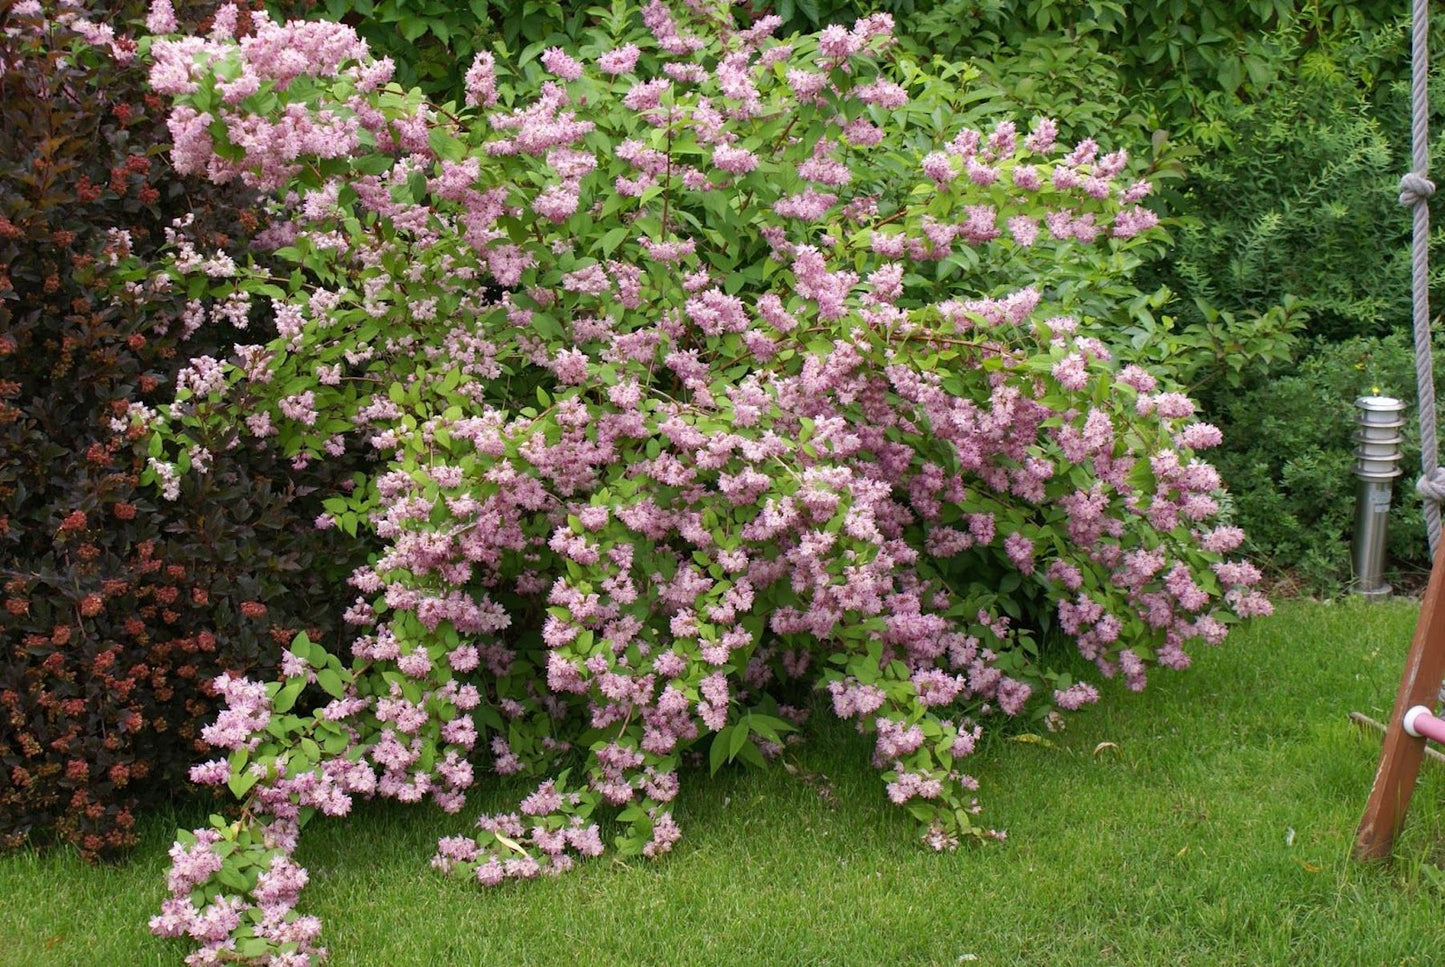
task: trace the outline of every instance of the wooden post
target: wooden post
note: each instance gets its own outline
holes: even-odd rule
[[[1391,853],[1395,837],[1403,824],[1425,750],[1425,739],[1410,736],[1403,728],[1403,714],[1414,705],[1435,707],[1441,684],[1445,677],[1445,541],[1436,557],[1421,608],[1405,669],[1390,718],[1377,772],[1357,835],[1354,854],[1359,861],[1385,858]]]

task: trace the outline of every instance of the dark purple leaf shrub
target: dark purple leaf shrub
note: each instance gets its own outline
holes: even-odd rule
[[[1186,667],[1191,642],[1219,643],[1237,617],[1268,612],[1250,564],[1228,558],[1243,536],[1218,518],[1218,476],[1194,455],[1220,435],[1140,368],[1119,366],[1076,309],[1119,274],[1154,218],[1122,152],[1058,143],[1050,121],[945,130],[969,74],[934,79],[897,54],[885,14],[779,43],[773,18],[738,31],[724,6],[621,8],[573,50],[548,49],[509,66],[484,53],[469,68],[465,105],[435,105],[397,86],[349,27],[262,22],[238,41],[226,7],[207,36],[177,36],[164,0],[152,10],[151,83],[170,100],[177,168],[274,195],[267,265],[231,261],[179,232],[171,284],[208,297],[203,328],[267,305],[278,330],[183,368],[173,404],[138,418],[158,448],[146,475],[165,492],[207,469],[192,456],[262,439],[301,466],[372,453],[376,471],[327,499],[320,525],[381,540],[385,547],[351,576],[349,655],[297,638],[277,680],[218,679],[228,706],[204,736],[226,754],[192,773],[244,799],[242,818],[181,836],[157,933],[198,941],[197,962],[233,957],[300,964],[319,954],[316,922],[293,909],[306,875],[291,858],[301,827],[313,814],[345,815],[357,794],[461,808],[481,769],[542,779],[517,809],[439,843],[435,867],[485,884],[561,871],[604,850],[598,819],[613,817],[621,855],[666,853],[681,835],[670,805],[689,756],[760,763],[781,751],[812,693],[871,735],[888,796],[918,819],[921,839],[936,850],[987,836],[964,764],[985,729],[1079,707],[1098,693],[1055,669],[1038,631],[1054,625],[1101,671],[1141,689],[1149,666]]]
[[[180,176],[167,159],[166,111],[147,87],[135,44],[72,5],[46,15],[35,3],[0,4],[0,403],[0,779],[0,846],[65,840],[89,857],[109,855],[133,843],[137,810],[182,788],[188,766],[206,750],[199,731],[217,712],[212,680],[221,672],[272,675],[280,647],[302,629],[333,636],[339,623],[324,602],[335,594],[320,561],[345,559],[346,547],[307,526],[317,510],[295,502],[300,488],[335,487],[334,466],[315,479],[292,478],[275,454],[217,454],[210,475],[189,480],[173,503],[138,483],[147,461],[146,439],[130,417],[169,389],[185,357],[229,347],[235,333],[213,326],[190,335],[167,320],[184,308],[184,293],[119,289],[118,264],[148,266],[161,251],[169,222],[184,213],[197,240],[234,253],[260,221],[245,192]],[[123,21],[128,4],[108,8]]]

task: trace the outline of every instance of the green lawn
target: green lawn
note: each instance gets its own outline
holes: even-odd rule
[[[441,879],[426,866],[436,838],[465,824],[425,808],[373,807],[309,830],[297,857],[314,877],[302,905],[323,918],[334,965],[693,964],[704,965],[1445,964],[1445,811],[1440,808],[1445,769],[1427,764],[1394,863],[1365,868],[1348,856],[1375,767],[1379,743],[1346,720],[1351,709],[1386,718],[1414,626],[1412,602],[1334,604],[1289,603],[1180,674],[1161,672],[1140,696],[1110,687],[1101,707],[1081,712],[1047,745],[994,741],[972,760],[989,825],[1009,830],[1007,842],[937,856],[914,844],[910,820],[888,804],[868,762],[868,742],[833,723],[821,723],[797,757],[811,784],[781,771],[692,776],[679,802],[686,838],[662,862],[596,862],[563,878],[484,891]],[[132,860],[114,868],[88,868],[69,853],[0,855],[0,965],[178,965],[189,948],[150,937],[144,923],[162,898],[172,820],[156,820]],[[473,808],[503,806],[516,786]]]

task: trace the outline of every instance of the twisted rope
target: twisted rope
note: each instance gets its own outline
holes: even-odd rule
[[[1428,284],[1429,198],[1436,188],[1426,175],[1429,169],[1428,131],[1428,0],[1414,0],[1412,14],[1412,170],[1401,179],[1399,201],[1413,211],[1412,273],[1413,277],[1413,322],[1421,448],[1422,477],[1416,486],[1423,503],[1432,560],[1436,552],[1441,532],[1441,503],[1445,501],[1445,474],[1439,469]]]

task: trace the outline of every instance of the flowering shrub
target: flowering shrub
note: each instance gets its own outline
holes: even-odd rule
[[[319,954],[316,922],[293,909],[305,875],[290,858],[302,823],[375,794],[459,811],[481,768],[541,778],[514,813],[483,817],[474,833],[441,840],[433,865],[484,884],[559,872],[606,849],[597,820],[614,817],[620,855],[667,853],[681,834],[671,808],[683,763],[704,752],[713,768],[777,756],[804,715],[809,690],[872,736],[888,797],[909,811],[934,849],[987,836],[964,764],[986,727],[1096,700],[1096,690],[1050,668],[1041,631],[1057,629],[1103,672],[1142,688],[1149,665],[1187,666],[1190,641],[1220,642],[1236,617],[1266,612],[1251,565],[1227,558],[1243,534],[1215,522],[1217,474],[1193,455],[1220,435],[1144,371],[1116,364],[1069,312],[1154,222],[1122,153],[1057,144],[1051,123],[946,131],[947,101],[909,101],[925,81],[891,55],[891,19],[880,14],[785,44],[771,39],[772,17],[737,31],[723,9],[693,3],[684,16],[657,2],[617,13],[571,53],[555,48],[511,69],[481,53],[469,69],[467,105],[453,113],[389,84],[390,67],[342,25],[266,23],[237,41],[222,9],[210,34],[150,42],[154,88],[169,98],[177,167],[275,193],[271,267],[234,263],[176,232],[173,283],[211,302],[192,316],[235,320],[259,302],[274,308],[278,337],[190,363],[151,428],[160,447],[148,477],[173,492],[195,447],[220,453],[240,439],[263,439],[301,465],[371,452],[377,471],[328,499],[316,526],[380,538],[385,550],[352,575],[354,643],[344,660],[302,637],[286,653],[280,680],[217,679],[228,706],[204,736],[226,754],[192,773],[245,799],[243,818],[182,837],[157,933],[198,940],[197,962],[235,956],[297,964]],[[173,28],[162,0],[150,21],[161,34]]]
[[[155,259],[171,219],[189,209],[193,232],[208,245],[233,250],[257,215],[236,190],[178,177],[164,154],[165,114],[125,33],[86,18],[79,4],[45,12],[36,2],[0,6],[0,96],[5,122],[0,128],[0,612],[0,846],[68,841],[89,858],[114,854],[134,842],[139,809],[182,788],[188,764],[206,751],[199,729],[216,714],[211,680],[223,671],[273,675],[279,647],[304,627],[334,635],[341,621],[321,605],[336,593],[318,557],[344,564],[350,551],[334,536],[300,529],[296,493],[308,480],[289,476],[273,455],[216,454],[211,475],[189,483],[171,504],[138,483],[147,461],[144,433],[124,419],[128,408],[167,395],[186,351],[203,354],[234,341],[220,326],[185,335],[164,320],[168,306],[185,304],[184,293],[151,291],[145,303],[108,301],[120,261]],[[143,4],[110,4],[109,14],[144,16]],[[327,486],[338,466],[326,465],[308,485]]]

